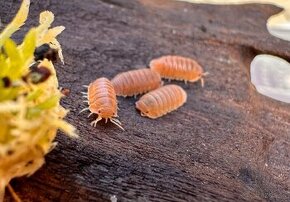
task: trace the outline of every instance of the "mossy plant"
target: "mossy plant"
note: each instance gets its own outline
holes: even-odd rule
[[[44,70],[49,73],[43,80],[41,71],[32,72],[31,67],[34,62],[35,64],[34,55],[35,49],[43,44],[47,44],[58,51],[61,61],[63,61],[61,47],[56,38],[65,28],[61,26],[50,28],[54,18],[53,12],[45,11],[40,14],[39,26],[31,29],[26,35],[22,43],[18,45],[11,39],[11,35],[19,29],[25,22],[28,15],[30,0],[23,0],[22,4],[17,14],[13,20],[0,34],[0,202],[3,198],[5,188],[13,178],[23,176],[30,176],[44,164],[44,156],[53,149],[56,144],[54,141],[58,128],[73,137],[78,137],[73,126],[63,120],[68,112],[59,103],[62,96],[58,86],[58,81],[55,69],[52,62],[46,59],[39,61],[36,70]]]

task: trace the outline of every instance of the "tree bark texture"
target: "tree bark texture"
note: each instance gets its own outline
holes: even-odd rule
[[[46,158],[46,164],[32,176],[12,180],[12,186],[23,201],[110,201],[110,197],[114,195],[121,201],[289,201],[290,169],[290,138],[289,134],[290,106],[258,94],[250,84],[249,65],[255,54],[267,53],[290,59],[290,43],[271,36],[266,29],[266,19],[282,9],[268,5],[215,6],[209,5],[191,4],[166,0],[61,0],[34,0],[31,5],[31,11],[24,32],[30,26],[36,25],[39,13],[44,10],[54,11],[56,18],[54,25],[63,25],[67,28],[59,38],[62,45],[66,64],[62,66],[59,62],[56,66],[60,85],[71,90],[70,96],[62,100],[62,105],[71,110],[66,120],[76,126],[81,138],[73,140],[60,133],[57,138],[59,144]],[[183,87],[188,94],[187,103],[179,109],[161,118],[154,120],[142,117],[135,109],[136,98],[119,98],[119,118],[124,125],[124,132],[112,124],[102,122],[95,128],[89,125],[96,117],[87,118],[88,113],[78,114],[81,109],[86,107],[82,97],[83,86],[102,76],[110,79],[118,73],[141,67],[147,67],[151,59],[168,54],[174,54],[186,56],[196,59],[209,74],[205,79],[205,87],[201,88],[200,83],[171,82]],[[0,17],[4,26],[11,20],[19,6],[19,1],[7,1],[1,0]],[[20,39],[24,31],[14,34],[14,39]],[[6,191],[5,201],[12,201],[10,194]]]

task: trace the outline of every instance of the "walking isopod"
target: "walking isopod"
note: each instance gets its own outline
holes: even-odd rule
[[[159,74],[147,68],[142,68],[144,69],[133,70],[121,73],[116,75],[111,81],[118,96],[135,96],[139,94],[145,93],[149,91],[153,90],[161,86],[162,84],[161,78]]]
[[[153,59],[150,63],[150,68],[154,71],[160,74],[161,76],[162,77],[170,79],[182,80],[191,82],[195,82],[199,80],[201,80],[201,84],[203,88],[204,84],[204,80],[203,77],[207,75],[208,73],[203,71],[202,67],[194,60],[192,59],[180,56],[176,56],[168,55],[170,56],[165,56],[155,59]]]
[[[173,85],[167,85],[152,91],[142,96],[136,103],[136,108],[141,111],[141,116],[146,116],[153,119],[160,117],[178,108],[184,104],[186,102],[187,96],[186,92],[179,86],[175,85],[171,84]]]
[[[106,78],[102,77],[89,84],[87,93],[83,93],[84,97],[88,99],[86,102],[88,103],[89,107],[82,110],[81,111],[80,113],[84,111],[88,110],[91,112],[89,115],[95,114],[99,115],[95,121],[91,122],[91,125],[95,127],[98,121],[99,121],[104,118],[106,120],[106,124],[108,119],[123,130],[124,130],[122,126],[121,127],[121,122],[117,119],[114,117],[118,117],[117,112],[118,106],[117,108],[117,103],[116,94],[113,86],[111,82]]]

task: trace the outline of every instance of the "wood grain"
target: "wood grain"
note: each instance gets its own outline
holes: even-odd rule
[[[31,6],[30,19],[26,25],[35,25],[40,11],[49,9],[54,12],[56,17],[55,25],[66,25],[66,30],[60,37],[66,62],[65,66],[57,65],[60,85],[71,90],[70,96],[63,100],[62,104],[71,111],[67,119],[78,128],[80,136],[79,140],[71,140],[60,133],[57,139],[59,144],[46,158],[46,164],[30,178],[25,177],[13,180],[12,185],[23,201],[109,201],[112,195],[116,195],[119,201],[289,201],[290,151],[289,125],[290,119],[289,105],[275,101],[257,94],[249,83],[249,63],[257,53],[269,53],[290,59],[289,43],[275,38],[268,34],[265,24],[268,17],[281,10],[269,5],[218,6],[198,5],[162,0],[155,1],[143,0],[67,0],[63,1],[53,0],[46,1],[34,0]],[[87,119],[86,114],[78,115],[79,110],[85,107],[81,97],[82,86],[102,76],[111,78],[118,73],[149,64],[150,59],[170,54],[176,54],[197,59],[204,69],[210,73],[203,88],[198,84],[185,84],[181,82],[172,82],[183,87],[188,95],[187,103],[180,109],[157,120],[142,118],[134,108],[135,98],[119,98],[119,116],[127,131],[122,132],[111,124],[98,124],[96,128],[89,126],[94,117]],[[10,21],[19,5],[19,1],[1,1],[0,18],[4,24]],[[8,193],[5,201],[13,201]],[[19,39],[23,31],[13,36]]]

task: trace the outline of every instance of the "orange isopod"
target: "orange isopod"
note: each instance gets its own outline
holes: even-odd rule
[[[88,89],[87,93],[83,93],[84,97],[88,99],[86,102],[88,103],[89,107],[82,110],[81,112],[88,110],[91,112],[89,116],[88,117],[93,114],[97,114],[98,116],[96,120],[92,122],[91,123],[92,126],[96,126],[97,122],[104,118],[106,120],[106,124],[108,119],[123,130],[124,130],[122,126],[120,121],[113,117],[118,117],[117,112],[118,107],[117,106],[117,100],[115,91],[113,86],[111,82],[106,78],[102,77],[89,84],[89,86],[84,86],[88,88]]]
[[[142,96],[136,103],[136,108],[141,111],[141,116],[146,116],[153,119],[160,117],[180,107],[186,102],[187,96],[186,92],[179,86],[178,85],[170,84],[172,85],[167,85],[152,91]]]
[[[186,57],[168,55],[170,56],[165,56],[155,59],[153,59],[150,63],[150,68],[160,74],[161,76],[162,77],[170,79],[181,80],[192,82],[197,82],[195,81],[201,80],[201,85],[204,86],[204,81],[203,77],[207,75],[208,73],[203,71],[202,67],[194,60]]]
[[[121,73],[116,75],[111,81],[118,96],[135,96],[139,94],[145,93],[149,91],[153,90],[161,86],[162,84],[161,78],[159,74],[147,68],[142,68],[144,69],[133,70]]]

